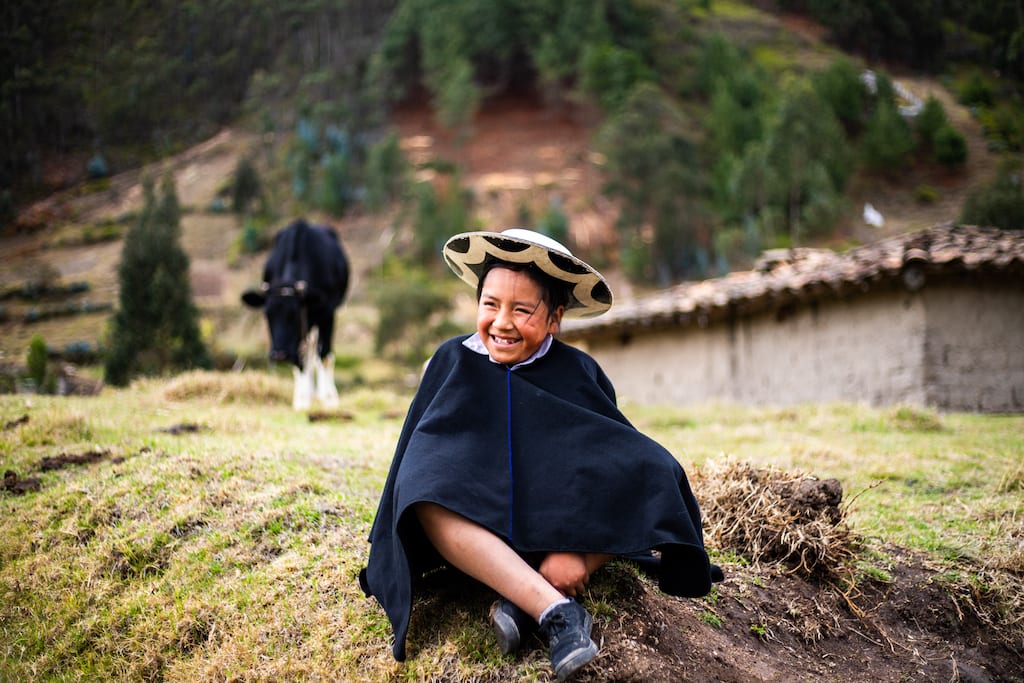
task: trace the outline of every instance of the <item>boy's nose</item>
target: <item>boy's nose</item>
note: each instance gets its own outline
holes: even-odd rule
[[[496,327],[503,328],[508,328],[513,326],[513,316],[511,311],[503,307],[496,312],[494,323]]]

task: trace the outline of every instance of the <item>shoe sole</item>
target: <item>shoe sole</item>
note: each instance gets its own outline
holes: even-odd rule
[[[556,668],[555,673],[557,678],[560,682],[565,680],[574,674],[581,668],[595,658],[598,652],[598,647],[594,641],[590,640],[588,645],[583,647],[579,648],[563,659],[560,665]]]
[[[503,655],[509,655],[518,650],[521,640],[521,635],[514,619],[508,615],[500,611],[495,610],[491,615],[492,622],[496,636],[499,649]]]

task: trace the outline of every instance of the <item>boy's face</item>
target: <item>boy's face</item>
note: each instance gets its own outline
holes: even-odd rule
[[[477,323],[479,335],[493,359],[502,364],[513,365],[529,358],[539,347],[548,334],[556,332],[564,309],[560,306],[552,315],[547,306],[542,300],[540,286],[524,273],[496,266],[488,272],[483,284],[478,304]]]

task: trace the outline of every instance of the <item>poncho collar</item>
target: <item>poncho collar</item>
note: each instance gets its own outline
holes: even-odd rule
[[[462,342],[465,347],[479,354],[488,356],[489,360],[494,363],[499,364],[496,360],[491,357],[478,333],[473,333]],[[548,352],[552,344],[553,336],[548,334],[539,347],[529,358],[509,368],[513,370],[529,364],[542,357]]]

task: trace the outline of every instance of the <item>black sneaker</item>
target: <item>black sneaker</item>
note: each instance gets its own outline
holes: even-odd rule
[[[529,615],[507,599],[502,598],[491,605],[490,616],[496,635],[499,649],[503,655],[510,655],[519,649],[523,637],[536,627],[536,623]]]
[[[558,680],[564,681],[593,659],[598,654],[598,647],[590,637],[593,621],[591,615],[574,600],[552,608],[540,625],[540,630],[549,642],[551,662]]]

